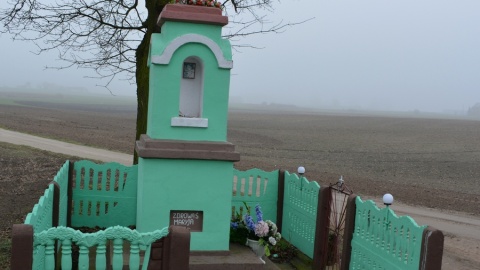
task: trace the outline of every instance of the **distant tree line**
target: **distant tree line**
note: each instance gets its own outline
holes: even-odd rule
[[[480,103],[476,103],[474,106],[470,107],[467,111],[467,115],[469,116],[480,117]]]

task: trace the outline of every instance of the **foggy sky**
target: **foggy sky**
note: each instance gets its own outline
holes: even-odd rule
[[[408,0],[396,1],[374,0],[289,0],[276,4],[275,13],[270,15],[271,21],[296,22],[314,18],[304,24],[292,27],[280,34],[260,35],[233,41],[234,44],[250,44],[264,49],[247,49],[235,50],[230,93],[232,99],[255,103],[269,102],[291,104],[320,108],[392,110],[407,111],[417,110],[438,112],[447,111],[462,112],[480,101],[480,0]],[[84,86],[93,91],[106,92],[103,88],[94,86],[103,82],[84,78],[86,71],[73,68],[64,71],[44,70],[45,65],[57,65],[55,53],[39,56],[29,52],[35,49],[33,45],[22,42],[12,43],[7,35],[2,35],[0,42],[0,68],[2,80],[0,86],[13,86],[27,83],[36,84],[46,81],[75,86]],[[135,86],[123,81],[116,81],[111,86],[113,93],[123,95],[135,95]]]

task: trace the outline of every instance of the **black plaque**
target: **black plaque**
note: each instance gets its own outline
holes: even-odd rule
[[[170,213],[170,225],[186,227],[190,229],[191,232],[202,232],[203,230],[203,211],[189,210],[171,210]]]

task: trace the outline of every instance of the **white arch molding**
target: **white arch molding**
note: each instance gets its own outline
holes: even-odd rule
[[[151,60],[152,64],[169,64],[174,52],[180,47],[185,44],[190,43],[200,43],[206,45],[214,54],[217,60],[219,68],[228,69],[233,69],[233,61],[225,59],[221,49],[214,41],[204,36],[196,34],[187,34],[174,39],[167,47],[166,47],[161,55],[152,55]]]

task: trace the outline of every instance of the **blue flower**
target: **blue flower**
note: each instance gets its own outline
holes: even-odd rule
[[[248,230],[253,231],[255,230],[255,224],[251,216],[247,214],[244,219],[245,221],[245,225],[247,226]]]
[[[231,226],[233,229],[237,229],[238,227],[238,222],[231,222]]]
[[[259,204],[258,203],[255,207],[256,214],[257,218],[257,222],[263,221],[263,215]]]

